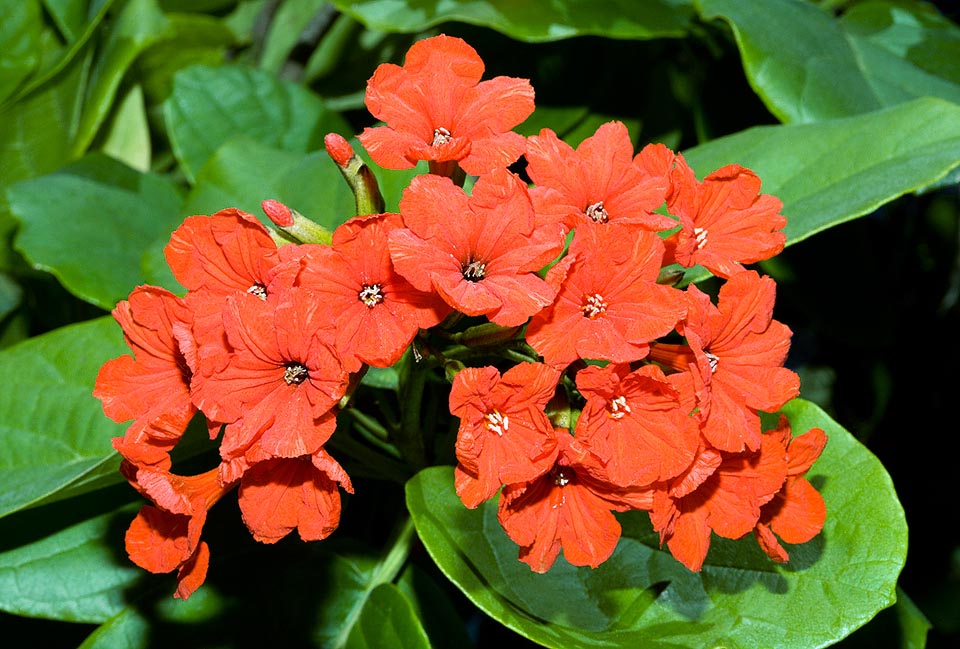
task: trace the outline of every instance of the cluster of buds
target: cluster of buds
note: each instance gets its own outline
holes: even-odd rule
[[[753,531],[767,554],[781,562],[788,556],[781,544],[809,541],[824,525],[824,501],[803,477],[827,441],[818,428],[794,439],[785,420],[773,432],[762,432],[759,413],[776,411],[799,392],[798,376],[784,367],[791,331],[772,317],[775,283],[742,266],[777,255],[785,243],[779,200],[759,193],[760,181],[751,171],[731,164],[698,181],[683,158],[661,145],[649,145],[636,155],[624,124],[607,122],[574,150],[547,128],[529,139],[511,131],[535,109],[529,81],[504,77],[481,81],[484,63],[461,39],[440,36],[415,43],[402,66],[382,64],[368,83],[367,106],[385,125],[366,129],[358,139],[381,168],[403,169],[428,160],[431,173],[414,177],[401,197],[399,214],[386,213],[373,174],[340,136],[327,136],[326,147],[355,193],[358,215],[329,233],[282,203],[265,201],[262,208],[277,230],[236,209],[186,219],[165,248],[166,260],[187,293],[183,298],[158,287],[140,286],[113,311],[133,352],[103,365],[94,390],[109,418],[134,422],[113,444],[123,457],[122,473],[152,504],[144,506],[126,535],[132,561],[153,572],[178,571],[178,597],[187,597],[204,581],[210,554],[200,534],[209,508],[236,486],[244,521],[256,540],[273,543],[296,529],[304,540],[323,539],[339,525],[341,489],[352,492],[349,476],[325,449],[366,368],[396,365],[416,338],[484,345],[488,355],[507,348],[495,366],[467,367],[424,342],[427,355],[440,361],[451,379],[450,412],[461,420],[456,445],[455,489],[471,509],[500,493],[499,519],[533,570],[547,571],[562,549],[570,564],[596,566],[610,556],[621,533],[615,511],[643,509],[675,557],[694,571],[702,566],[712,533],[735,539]],[[220,465],[198,476],[174,474],[169,455],[198,411],[219,443]],[[694,286],[674,288],[684,269],[698,264],[724,280],[717,303]],[[507,169],[523,155],[531,184]],[[469,195],[462,187],[467,174],[476,177]]]

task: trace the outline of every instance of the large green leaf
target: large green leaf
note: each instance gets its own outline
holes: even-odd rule
[[[149,281],[144,268],[146,251],[161,249],[181,220],[181,198],[175,186],[165,178],[135,171],[113,159],[94,154],[53,174],[21,182],[7,191],[12,213],[22,224],[14,245],[36,268],[52,272],[69,291],[81,298],[109,310],[138,285]]]
[[[904,25],[909,30],[910,46],[928,50],[933,43],[941,44],[947,39],[956,49],[957,33],[946,28],[947,21],[930,19],[925,25],[916,15],[931,12],[905,3],[871,2],[839,21],[813,3],[802,0],[696,0],[703,19],[723,18],[732,28],[749,81],[771,112],[784,122],[810,122],[862,113],[902,103],[921,96],[938,96],[960,103],[960,87],[955,76],[951,79],[938,76],[943,67],[934,68],[902,49],[897,51],[879,25],[885,25],[902,36]]]
[[[0,353],[0,412],[4,413],[0,425],[0,517],[24,508],[56,494],[62,496],[80,491],[87,482],[110,473],[119,481],[119,460],[111,447],[111,437],[122,435],[124,427],[108,420],[104,415],[100,403],[91,395],[96,375],[103,362],[129,351],[123,341],[120,330],[110,317],[70,326],[27,340]]]
[[[405,649],[429,649],[430,644],[412,605],[405,595],[394,584],[384,583],[374,589],[367,600],[357,622],[353,627],[346,645],[347,649],[379,649],[385,647],[401,647]]]
[[[73,154],[78,157],[85,152],[112,106],[120,83],[127,70],[139,54],[153,44],[172,35],[172,27],[155,0],[128,0],[111,26],[104,43],[95,60],[85,101],[83,113],[73,145]]]
[[[536,641],[551,647],[606,647],[775,646],[780,648],[825,646],[846,636],[895,600],[895,583],[906,558],[907,532],[905,517],[890,479],[880,462],[845,430],[809,401],[795,400],[784,409],[797,433],[821,426],[830,437],[825,452],[807,475],[822,492],[829,516],[821,534],[807,544],[790,547],[792,562],[781,566],[766,559],[752,538],[734,542],[715,538],[702,572],[692,573],[661,549],[642,512],[624,516],[625,534],[612,557],[597,569],[574,568],[561,559],[546,575],[538,575],[517,560],[518,550],[498,525],[494,500],[474,511],[465,508],[455,494],[451,467],[434,467],[423,470],[407,484],[407,502],[423,544],[439,567],[478,607],[507,626]]]
[[[22,0],[14,6],[8,7],[0,21],[0,103],[12,94],[24,79],[34,71],[39,63],[38,50],[42,24],[39,0]]]
[[[275,74],[280,73],[289,55],[300,40],[303,33],[311,24],[316,22],[317,15],[324,7],[326,0],[288,0],[279,6],[271,21],[260,59],[260,67]]]
[[[328,110],[316,95],[297,85],[282,81],[267,72],[243,66],[227,66],[221,67],[193,66],[179,72],[174,79],[173,91],[164,105],[165,119],[174,152],[184,172],[192,182],[200,169],[227,140],[238,135],[244,135],[265,145],[296,153],[303,153],[322,147],[323,137],[331,131],[349,135],[353,131],[338,114]]]
[[[120,515],[116,512],[102,515],[68,527],[42,539],[0,554],[0,610],[19,615],[75,622],[103,623],[126,607],[126,593],[144,573],[122,557],[122,529],[120,519],[126,522],[133,515],[125,508]]]
[[[533,42],[550,41],[590,34],[626,39],[643,39],[684,36],[687,31],[693,11],[689,0],[647,0],[643,2],[616,0],[595,0],[589,3],[573,0],[472,0],[465,2],[449,2],[445,0],[364,0],[358,1],[335,0],[334,4],[342,11],[352,16],[370,28],[390,32],[417,32],[448,21],[459,21],[495,29],[519,40]]]
[[[871,212],[880,206],[904,194],[915,191],[941,179],[960,163],[960,106],[937,99],[926,98],[864,115],[809,124],[756,127],[688,150],[683,154],[701,177],[726,164],[739,163],[754,170],[763,181],[762,191],[779,197],[784,202],[783,213],[789,220],[785,230],[788,245],[798,242],[820,231]]]

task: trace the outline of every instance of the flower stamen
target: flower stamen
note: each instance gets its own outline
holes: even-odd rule
[[[719,359],[718,356],[708,352],[704,352],[709,362],[711,370],[711,374],[715,373],[717,368]]]
[[[309,370],[303,365],[297,362],[287,363],[284,374],[284,380],[286,384],[290,385],[303,383],[309,377]]]
[[[497,433],[498,436],[502,436],[509,428],[509,417],[501,414],[498,410],[494,410],[494,411],[485,415],[486,422],[486,427],[491,431]]]
[[[255,283],[247,289],[248,293],[252,294],[265,301],[267,298],[267,291],[264,285],[259,283]]]
[[[626,414],[631,412],[631,407],[627,404],[625,396],[621,395],[611,400],[608,405],[609,413],[609,417],[613,419],[622,419]]]
[[[461,272],[464,279],[471,282],[476,282],[482,280],[485,276],[486,266],[485,262],[471,260],[461,266]]]
[[[599,201],[587,207],[584,214],[593,221],[597,223],[607,223],[609,220],[609,216],[604,207],[603,201]]]
[[[565,467],[557,467],[553,473],[553,481],[555,485],[562,487],[567,485],[572,479],[572,471]]]
[[[372,308],[384,301],[384,296],[382,292],[382,286],[379,284],[373,284],[371,285],[363,285],[362,289],[358,294],[358,299],[369,308]]]
[[[696,239],[697,244],[696,247],[698,250],[703,248],[707,242],[707,236],[708,232],[705,228],[695,227],[693,231]]]
[[[600,294],[594,294],[586,296],[581,310],[586,318],[593,319],[606,312],[607,304],[604,299]]]
[[[434,138],[432,144],[433,148],[445,144],[453,139],[450,131],[443,127],[437,127],[434,132]]]

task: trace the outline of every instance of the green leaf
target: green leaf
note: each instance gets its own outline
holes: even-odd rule
[[[103,121],[109,113],[121,80],[127,70],[139,54],[151,45],[172,34],[172,27],[154,0],[128,0],[112,25],[93,66],[82,117],[72,150],[75,157],[82,155],[90,144]]]
[[[79,118],[79,103],[76,98],[81,95],[90,55],[75,60],[50,84],[9,106],[0,108],[0,182],[0,241],[7,242],[17,223],[10,213],[6,191],[9,186],[20,180],[53,171],[70,159],[70,145],[75,126]],[[0,268],[11,269],[15,262],[8,247],[0,244]],[[44,58],[57,56],[57,45],[48,39],[44,39]]]
[[[173,91],[164,105],[164,114],[174,152],[187,178],[193,181],[200,169],[227,140],[241,134],[262,144],[295,153],[304,153],[321,147],[324,136],[331,131],[349,135],[353,131],[338,114],[327,109],[316,95],[297,85],[282,81],[267,72],[241,66],[226,66],[217,68],[194,66],[181,71],[175,76]]]
[[[432,646],[438,649],[460,649],[472,644],[462,620],[449,596],[426,572],[414,564],[407,564],[397,585],[413,606],[416,615],[422,624]]]
[[[181,199],[175,186],[168,180],[156,175],[137,172],[110,158],[94,154],[53,174],[21,182],[8,191],[11,210],[22,224],[14,245],[36,268],[52,272],[71,293],[105,309],[110,309],[136,286],[145,282],[144,259],[147,250],[165,245],[171,233],[181,221]]]
[[[357,618],[370,592],[369,584],[377,568],[376,558],[358,554],[335,553],[323,551],[325,558],[322,569],[322,574],[317,576],[319,581],[325,585],[326,593],[317,609],[318,618],[313,630],[313,637],[317,646],[328,647],[341,646],[345,637],[349,632],[349,624]]]
[[[260,62],[260,67],[275,74],[280,73],[290,53],[300,40],[301,36],[326,4],[326,0],[288,0],[279,6],[270,24]]]
[[[116,512],[105,514],[65,528],[42,539],[0,554],[0,609],[18,615],[76,622],[103,623],[126,607],[126,593],[143,575],[143,571],[131,564],[119,553],[123,543],[121,529],[132,517],[131,509],[125,508]]]
[[[887,2],[870,4],[862,13],[856,12],[840,21],[812,3],[800,0],[769,0],[759,3],[748,0],[697,0],[698,9],[705,20],[721,18],[732,27],[749,81],[771,112],[783,122],[810,122],[862,113],[902,103],[921,96],[937,96],[953,101],[960,101],[960,84],[931,73],[886,45],[882,35],[876,39],[868,35],[872,25],[877,25],[878,13],[884,12],[889,20],[909,24],[914,42],[923,45],[937,36],[917,21],[914,11]]]
[[[930,622],[923,613],[899,586],[897,592],[896,612],[900,625],[902,637],[901,649],[924,649],[926,645],[927,635],[932,626]]]
[[[40,45],[42,21],[38,0],[22,0],[14,6],[7,7],[0,23],[0,102],[10,96],[17,88],[37,67],[39,63],[38,49]]]
[[[0,322],[21,304],[23,292],[19,284],[5,273],[0,273]]]
[[[100,403],[91,395],[96,375],[104,362],[129,351],[123,341],[119,327],[108,316],[90,322],[69,326],[31,339],[0,352],[0,412],[4,413],[0,427],[0,446],[5,450],[0,456],[0,517],[28,507],[55,494],[64,496],[81,491],[85,483],[99,476],[115,473],[115,481],[121,481],[117,468],[120,462],[111,445],[111,438],[123,434],[125,427],[109,421],[104,415]]]
[[[550,41],[590,34],[623,39],[644,39],[685,36],[693,11],[689,0],[648,0],[644,2],[622,2],[615,0],[596,0],[586,3],[575,0],[474,0],[454,3],[441,0],[365,0],[357,1],[335,0],[333,4],[371,29],[389,32],[419,32],[448,21],[458,21],[494,29],[522,41],[535,42]]]
[[[409,600],[397,587],[389,583],[384,583],[374,589],[363,608],[359,619],[352,629],[346,647],[350,649],[377,649],[385,647],[402,647],[406,649],[429,648],[430,644]]]
[[[149,171],[151,163],[151,140],[141,85],[133,85],[120,101],[108,128],[101,148],[103,152],[137,170],[144,172]]]
[[[782,212],[787,218],[787,245],[791,245],[825,229],[867,214],[893,199],[926,186],[945,176],[960,163],[960,105],[925,97],[903,105],[858,116],[811,124],[757,127],[684,151],[685,158],[701,177],[726,164],[737,163],[754,170],[763,181],[762,192],[778,196],[784,203]]]
[[[891,481],[880,462],[850,434],[814,405],[798,399],[784,409],[797,433],[821,426],[830,437],[825,452],[808,474],[826,501],[828,513],[823,533],[805,545],[790,546],[791,563],[780,565],[767,560],[751,537],[735,542],[714,537],[703,571],[692,574],[661,548],[642,512],[624,516],[625,533],[612,557],[597,569],[574,568],[561,559],[545,575],[538,575],[517,560],[518,549],[500,528],[493,500],[475,511],[466,509],[455,494],[451,467],[428,467],[407,483],[407,503],[424,546],[439,567],[477,606],[505,625],[535,641],[550,647],[591,646],[638,646],[651,647],[732,646],[820,647],[837,642],[894,601],[897,578],[906,558],[907,530],[904,515]]]
[[[167,16],[172,28],[171,36],[151,46],[142,53],[137,62],[137,79],[142,85],[150,104],[163,102],[172,92],[174,75],[180,70],[196,64],[215,66],[222,64],[228,49],[237,44],[234,34],[221,20],[211,16],[196,14],[173,14]]]

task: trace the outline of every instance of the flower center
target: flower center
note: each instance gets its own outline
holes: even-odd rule
[[[707,242],[707,237],[708,231],[703,228],[696,227],[693,231],[696,239],[697,244],[696,247],[698,250],[703,248]]]
[[[466,281],[475,282],[482,280],[485,276],[486,266],[485,262],[472,259],[466,263],[462,264],[461,269],[462,275]]]
[[[509,424],[508,416],[503,415],[497,410],[494,411],[485,415],[486,422],[486,427],[491,431],[497,433],[499,437],[508,430]]]
[[[609,217],[608,213],[605,209],[602,200],[587,207],[584,214],[593,221],[597,223],[606,223],[609,221]]]
[[[289,385],[297,384],[298,385],[305,381],[309,375],[308,369],[303,365],[297,362],[291,362],[286,365],[284,376],[284,381]]]
[[[607,304],[604,299],[600,294],[587,295],[581,310],[586,318],[593,319],[606,312]]]
[[[704,352],[709,362],[711,370],[711,374],[715,373],[717,368],[719,359],[718,356],[708,352]]]
[[[265,301],[267,298],[267,293],[266,288],[263,284],[255,283],[245,291],[256,296]]]
[[[631,412],[631,409],[626,401],[625,396],[621,395],[611,400],[608,405],[609,417],[613,419],[622,419],[626,414]]]
[[[370,285],[363,285],[362,289],[358,294],[358,299],[368,307],[372,308],[384,301],[384,296],[382,292],[382,288],[380,284],[374,284]]]
[[[555,485],[562,487],[567,485],[573,479],[573,471],[569,467],[557,466],[553,473],[553,481]]]
[[[451,140],[452,140],[452,135],[450,131],[443,127],[437,127],[434,132],[434,138],[432,144],[435,147],[445,144]]]

